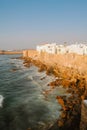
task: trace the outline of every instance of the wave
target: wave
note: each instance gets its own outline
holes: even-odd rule
[[[0,96],[0,107],[3,107],[3,102],[4,98],[1,94]]]

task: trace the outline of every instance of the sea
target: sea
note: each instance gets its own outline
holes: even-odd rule
[[[56,88],[51,91],[46,96],[45,91],[46,90],[48,91],[50,88],[50,86],[48,86],[49,83],[55,79],[56,78],[52,75],[50,76],[46,75],[46,72],[38,72],[38,68],[34,66],[32,66],[28,68],[23,65],[23,60],[19,59],[18,57],[22,56],[20,55],[0,55],[0,130],[48,130],[58,119],[61,113],[61,107],[57,100],[56,101],[56,96],[63,95],[67,95],[66,89],[65,89],[61,86],[56,87]]]

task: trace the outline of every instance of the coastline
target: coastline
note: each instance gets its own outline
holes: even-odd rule
[[[23,54],[23,51],[0,51],[0,55],[10,55],[19,54]]]
[[[87,76],[86,71],[83,70],[87,68],[83,68],[82,70],[82,66],[78,64],[76,65],[80,67],[78,69],[75,67],[71,67],[74,65],[72,64],[71,64],[72,66],[70,67],[68,66],[60,65],[60,63],[58,64],[51,61],[49,63],[48,59],[49,59],[54,55],[48,54],[38,54],[38,52],[32,51],[27,51],[22,54],[24,54],[23,56],[24,62],[23,64],[27,67],[31,66],[33,64],[39,68],[38,71],[46,71],[46,74],[50,75],[51,74],[55,76],[56,77],[55,81],[52,82],[48,84],[50,87],[50,91],[51,91],[60,85],[61,85],[66,88],[68,88],[68,90],[67,91],[72,95],[68,98],[64,96],[58,96],[55,98],[62,107],[62,112],[59,119],[58,120],[49,130],[55,130],[59,129],[68,130],[78,130],[80,129],[81,113],[81,104],[83,100],[87,98],[86,96],[87,94],[86,88],[87,78],[86,78]],[[66,63],[64,64],[68,65],[68,63],[66,57],[67,56],[62,56],[66,58]],[[83,60],[83,57],[81,56],[73,57],[75,58],[82,57]],[[87,58],[86,55],[84,59],[86,59]],[[50,92],[44,92],[47,94]],[[55,55],[54,57],[53,61],[55,59]],[[64,59],[63,63],[65,61]],[[78,59],[77,63],[79,61]],[[62,57],[61,55],[60,57]],[[71,62],[72,63],[72,60]]]
[[[55,77],[53,76],[49,76],[44,72],[38,72],[38,68],[34,66],[32,66],[29,68],[24,67],[23,62],[24,61],[17,58],[21,55],[13,56],[8,55],[6,56],[1,56],[0,59],[1,62],[0,71],[1,72],[0,79],[2,85],[0,89],[0,96],[1,94],[4,98],[3,105],[2,103],[2,108],[0,108],[1,119],[0,120],[0,130],[6,129],[16,129],[14,130],[21,129],[28,130],[28,128],[31,128],[31,130],[46,130],[50,128],[55,122],[56,120],[59,116],[61,112],[60,111],[61,107],[58,102],[54,99],[57,95],[58,94],[63,95],[67,95],[66,91],[65,89],[61,87],[57,88],[52,92],[51,92],[47,95],[43,92],[46,92],[43,90],[47,90],[47,92],[50,88],[50,86],[47,86],[48,83],[54,80]],[[19,124],[19,121],[21,125],[22,123],[22,128]],[[6,125],[8,124],[13,124],[11,125]]]

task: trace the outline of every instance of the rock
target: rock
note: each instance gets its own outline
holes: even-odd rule
[[[63,121],[61,120],[58,121],[58,126],[61,127],[64,125]]]
[[[14,68],[10,71],[15,72],[19,69],[15,68]]]

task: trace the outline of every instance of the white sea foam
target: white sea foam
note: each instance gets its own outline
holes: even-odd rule
[[[0,96],[0,107],[3,107],[3,102],[4,98],[1,94]]]
[[[28,80],[33,80],[33,76],[28,76]]]

